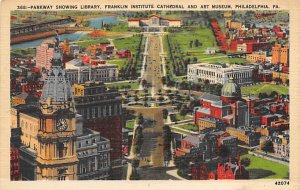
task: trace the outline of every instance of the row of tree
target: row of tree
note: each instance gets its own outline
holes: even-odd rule
[[[136,35],[139,37],[139,43],[137,47],[137,53],[132,55],[132,56],[128,61],[128,62],[125,67],[121,68],[119,71],[119,78],[127,80],[134,80],[138,78],[138,74],[137,69],[138,69],[138,65],[140,65],[141,59],[141,52],[143,49],[142,44],[143,46],[143,35],[141,34]]]
[[[170,127],[168,125],[164,125],[163,128],[163,148],[164,156],[165,166],[168,166],[168,164],[171,159],[172,154],[171,151],[171,145],[172,135]]]
[[[130,180],[136,180],[140,179],[140,177],[136,170],[139,166],[140,160],[140,155],[141,149],[143,142],[143,130],[144,118],[142,114],[139,114],[138,118],[137,119],[137,124],[138,124],[136,128],[135,128],[133,140],[133,149],[134,157],[131,162],[133,170],[132,171],[130,178]]]

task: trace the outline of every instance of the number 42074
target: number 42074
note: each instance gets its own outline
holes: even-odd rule
[[[289,181],[277,181],[276,180],[275,185],[289,185]]]

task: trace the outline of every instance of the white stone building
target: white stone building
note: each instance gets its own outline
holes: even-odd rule
[[[102,64],[94,65],[84,64],[80,61],[78,60],[73,60],[71,61],[66,63],[65,68],[66,66],[66,70],[65,70],[67,77],[69,80],[71,84],[78,83],[84,83],[91,80],[105,82],[110,82],[117,81],[118,79],[118,66],[115,64]]]
[[[253,82],[252,74],[253,68],[252,66],[237,65],[237,64],[228,65],[224,63],[199,63],[197,64],[192,64],[188,65],[188,70],[187,77],[188,81],[196,82],[208,80],[210,84],[214,84],[218,83],[223,84],[228,81],[229,78],[234,78],[236,83],[241,84],[249,84]]]
[[[155,14],[153,14],[148,17],[150,18],[129,18],[128,21],[128,26],[131,27],[181,27],[181,20],[177,19],[173,19],[163,18]]]

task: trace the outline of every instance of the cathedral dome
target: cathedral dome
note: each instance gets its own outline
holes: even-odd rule
[[[224,97],[237,98],[241,97],[241,91],[240,86],[236,83],[234,82],[233,78],[231,78],[228,80],[229,81],[225,83],[222,88],[221,95],[222,96]]]

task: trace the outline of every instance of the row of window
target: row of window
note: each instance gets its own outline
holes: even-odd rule
[[[21,127],[23,131],[25,126],[26,131],[27,129],[28,131],[28,125],[27,120],[25,123],[22,119],[21,122]],[[37,131],[37,125],[32,126],[31,122],[30,124],[29,122],[29,128],[31,132],[33,132]]]
[[[83,116],[83,117],[87,119],[94,118],[98,118],[108,116],[117,115],[121,114],[121,105],[114,105],[114,107],[110,105],[109,106],[105,105],[104,106],[90,107],[86,108],[78,109],[78,113]]]
[[[92,172],[96,170],[96,163],[94,162],[90,162],[90,167],[88,168],[86,164],[84,164],[80,165],[78,169],[80,171],[77,173],[81,174],[79,173],[83,173],[83,174],[88,172]],[[98,170],[104,168],[108,167],[109,166],[107,162],[106,161],[104,162],[98,162],[97,168]]]

